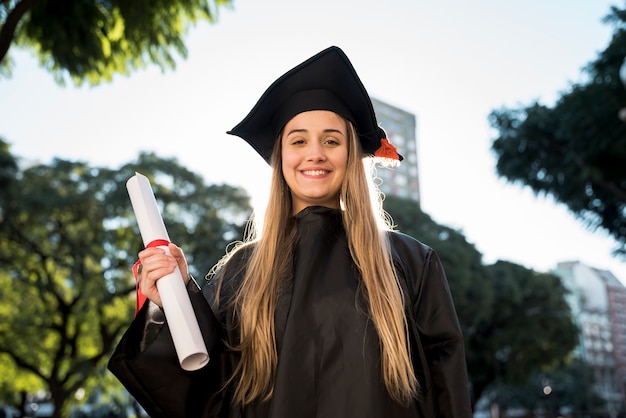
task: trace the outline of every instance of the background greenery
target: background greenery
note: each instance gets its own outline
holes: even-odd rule
[[[139,412],[115,379],[105,370],[106,360],[131,318],[134,310],[134,284],[128,272],[142,246],[123,183],[138,170],[151,179],[172,239],[184,243],[194,274],[200,278],[222,254],[227,244],[241,236],[251,209],[246,191],[223,184],[205,184],[201,177],[179,165],[177,161],[146,153],[120,167],[95,167],[86,162],[57,159],[48,164],[24,165],[3,140],[0,144],[0,398],[25,412],[30,399],[40,391],[49,393],[58,417],[71,415],[73,406],[86,403],[109,405],[108,413],[126,414],[127,408]],[[564,300],[565,290],[556,277],[505,261],[484,264],[481,253],[458,231],[436,223],[413,202],[387,197],[386,206],[400,229],[438,250],[446,269],[466,341],[468,366],[475,402],[481,395],[493,399],[503,407],[551,408],[537,391],[550,382],[560,403],[580,411],[589,410],[598,402],[589,386],[592,380],[587,366],[569,358],[578,334]],[[626,51],[626,11],[614,6],[607,22],[615,27],[609,46],[588,67],[589,81],[571,86],[552,108],[537,102],[526,106],[493,110],[489,120],[497,132],[492,147],[498,158],[497,173],[505,179],[556,198],[592,227],[608,231],[615,238],[617,256],[626,254],[626,139],[625,124],[616,116],[626,104],[626,94],[619,73]],[[96,85],[153,63],[163,69],[175,67],[174,55],[186,56],[184,37],[190,26],[201,20],[214,23],[218,8],[231,6],[227,0],[94,1],[0,0],[0,70],[6,77],[12,70],[8,52],[11,46],[32,49],[58,82]]]

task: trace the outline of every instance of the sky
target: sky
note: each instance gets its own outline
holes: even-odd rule
[[[586,81],[583,69],[611,40],[612,27],[601,21],[612,5],[623,7],[618,1],[592,0],[478,0],[472,1],[374,0],[234,0],[232,8],[219,10],[217,24],[201,23],[192,28],[186,38],[188,58],[178,57],[176,69],[163,72],[154,66],[94,87],[58,86],[29,51],[11,49],[15,67],[11,79],[0,79],[0,136],[10,143],[12,153],[27,162],[49,162],[55,157],[114,168],[134,160],[140,151],[152,151],[162,157],[173,157],[210,183],[225,183],[246,188],[259,208],[263,204],[270,173],[264,161],[242,139],[225,134],[244,117],[271,82],[291,68],[330,45],[340,46],[347,54],[371,96],[416,115],[421,208],[437,222],[459,230],[481,252],[485,263],[507,260],[541,272],[549,271],[562,261],[577,261],[610,271],[626,284],[626,262],[610,256],[615,243],[603,232],[590,230],[550,196],[536,196],[528,188],[508,183],[495,174],[495,158],[489,148],[497,133],[489,126],[488,115],[493,109],[523,107],[537,101],[550,107],[571,84]]]

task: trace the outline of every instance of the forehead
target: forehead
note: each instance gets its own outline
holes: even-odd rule
[[[299,113],[287,122],[283,131],[288,134],[290,130],[295,129],[319,128],[324,129],[338,129],[345,133],[346,127],[346,120],[335,112],[324,110],[313,110]]]

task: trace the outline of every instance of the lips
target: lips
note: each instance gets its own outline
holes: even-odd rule
[[[302,174],[306,176],[316,177],[317,176],[322,176],[327,174],[331,171],[318,169],[316,170],[305,170],[301,171]]]

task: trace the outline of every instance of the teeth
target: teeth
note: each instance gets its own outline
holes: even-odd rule
[[[311,170],[309,171],[303,171],[303,175],[304,174],[308,176],[318,176],[323,175],[327,172],[324,170]]]

